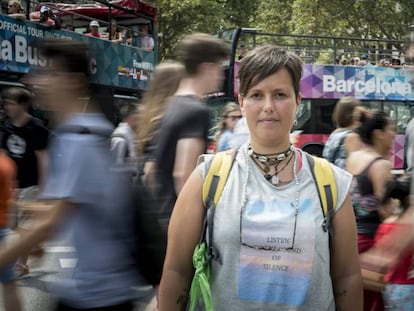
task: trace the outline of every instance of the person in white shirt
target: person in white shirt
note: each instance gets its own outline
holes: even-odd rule
[[[143,25],[140,31],[140,48],[145,50],[148,51],[153,51],[154,47],[154,41],[151,35],[149,34],[148,25]]]
[[[116,165],[130,165],[132,169],[136,170],[136,162],[137,160],[135,148],[135,134],[137,123],[137,110],[136,105],[129,105],[122,106],[120,110],[122,122],[120,122],[117,128],[113,132],[111,138],[111,150],[116,158]]]

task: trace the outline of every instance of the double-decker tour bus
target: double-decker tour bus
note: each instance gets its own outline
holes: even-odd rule
[[[402,41],[328,37],[292,35],[284,35],[262,32],[255,29],[237,28],[221,32],[217,35],[230,43],[232,50],[232,55],[225,70],[225,82],[221,91],[214,97],[210,97],[210,103],[218,116],[223,103],[236,100],[238,93],[238,72],[241,59],[246,52],[257,46],[270,43],[286,47],[299,55],[304,62],[304,68],[301,84],[302,99],[297,117],[297,124],[293,130],[300,130],[301,134],[296,144],[310,153],[321,156],[324,144],[331,132],[335,129],[332,119],[332,114],[337,101],[344,96],[352,96],[361,100],[362,104],[370,109],[378,109],[387,113],[395,123],[397,133],[394,144],[392,159],[395,168],[402,168],[404,159],[404,135],[407,124],[414,115],[414,82],[413,69],[404,64],[404,51],[407,47],[407,43]],[[362,57],[367,59],[366,64],[356,63]],[[391,63],[387,67],[376,65],[380,63]],[[354,64],[344,64],[347,61]]]
[[[88,43],[91,53],[90,67],[92,95],[94,100],[101,105],[106,116],[115,123],[119,121],[118,107],[126,101],[136,101],[147,87],[157,60],[157,36],[155,30],[157,11],[153,4],[139,0],[120,0],[108,2],[100,0],[92,4],[79,5],[75,4],[43,2],[39,3],[31,2],[26,4],[27,14],[26,19],[18,19],[4,15],[0,15],[0,89],[14,85],[21,85],[25,74],[36,71],[47,65],[44,59],[38,52],[36,46],[36,41],[43,38],[52,37],[80,40]],[[90,22],[95,19],[100,25],[99,29],[101,33],[110,32],[111,24],[110,20],[115,18],[118,30],[129,35],[130,40],[123,36],[123,42],[114,42],[110,40],[85,35]],[[38,22],[41,6],[47,6],[61,23],[60,29],[56,29]],[[140,48],[139,39],[141,27],[145,27],[152,32],[154,47],[153,51]]]

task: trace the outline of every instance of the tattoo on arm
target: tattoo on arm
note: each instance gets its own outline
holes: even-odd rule
[[[345,289],[334,293],[335,299],[342,298],[347,295],[347,290]],[[335,310],[338,311],[343,311],[346,310],[341,307],[343,306],[340,306],[337,302]]]
[[[343,290],[336,292],[335,292],[334,296],[340,298],[338,297],[346,296],[347,294],[347,290],[345,289]]]
[[[181,294],[177,299],[176,303],[181,306],[180,309],[181,311],[185,311],[187,306],[188,299],[188,295],[185,291],[185,293]]]

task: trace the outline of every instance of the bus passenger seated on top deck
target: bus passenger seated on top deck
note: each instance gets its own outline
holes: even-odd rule
[[[139,33],[139,47],[147,51],[153,51],[154,47],[154,41],[150,33],[149,32],[148,25],[145,25],[141,27]]]
[[[117,27],[117,23],[115,18],[111,18],[111,27],[108,26],[107,31],[107,33],[102,34],[102,38],[107,39],[113,42],[120,43],[122,43],[122,36],[120,31],[118,31]],[[110,33],[109,32],[109,27],[110,29],[111,28]]]
[[[41,6],[40,12],[40,16],[38,12],[34,12],[30,13],[30,21],[37,22],[42,23],[40,24],[46,25],[50,27],[54,27],[55,29],[59,29],[61,28],[61,24],[57,17],[54,14],[52,10],[48,7],[44,5],[45,6]]]
[[[8,8],[7,12],[9,17],[11,17],[22,20],[26,19],[24,12],[24,10],[20,1],[18,0],[10,0],[8,4]]]
[[[98,38],[102,38],[102,36],[100,32],[99,33],[99,28],[100,26],[98,22],[98,21],[93,20],[95,21],[91,21],[89,25],[89,32],[84,35]]]

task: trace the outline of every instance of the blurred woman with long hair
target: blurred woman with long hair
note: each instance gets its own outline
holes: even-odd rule
[[[176,91],[181,80],[184,74],[184,68],[182,64],[175,62],[166,62],[158,65],[155,69],[154,78],[150,83],[148,91],[145,94],[139,109],[137,133],[137,154],[141,161],[145,162],[144,173],[146,182],[152,173],[155,167],[154,159],[151,159],[150,155],[155,146],[153,139],[157,131],[159,123],[167,106],[168,100]]]
[[[225,105],[220,119],[217,126],[217,132],[216,136],[217,146],[217,151],[224,151],[230,148],[229,143],[232,136],[234,128],[236,124],[242,117],[241,111],[239,105],[233,102],[231,102]]]

